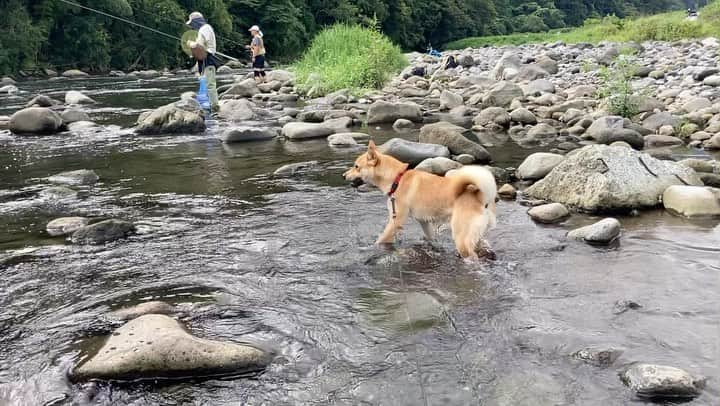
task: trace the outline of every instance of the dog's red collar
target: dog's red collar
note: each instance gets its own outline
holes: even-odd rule
[[[393,197],[399,186],[401,180],[403,176],[407,171],[407,168],[399,173],[398,174],[395,178],[388,193],[388,197]]]

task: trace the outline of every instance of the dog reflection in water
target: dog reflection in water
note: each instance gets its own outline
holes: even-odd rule
[[[377,240],[378,244],[393,243],[396,235],[410,215],[419,222],[427,238],[433,240],[439,226],[449,223],[457,250],[462,257],[468,259],[477,259],[480,255],[494,256],[484,237],[487,231],[496,226],[496,203],[497,191],[494,177],[490,171],[481,166],[467,166],[449,172],[443,177],[422,171],[408,169],[408,164],[380,152],[373,141],[370,141],[368,151],[357,158],[353,167],[344,173],[344,178],[357,186],[364,183],[375,185],[388,196],[389,219],[383,232]]]

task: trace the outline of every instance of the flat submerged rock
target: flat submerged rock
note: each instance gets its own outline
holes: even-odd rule
[[[128,381],[162,379],[175,379],[238,374],[261,370],[269,363],[269,357],[265,352],[252,346],[204,339],[190,335],[179,322],[165,315],[150,314],[139,317],[122,326],[114,332],[96,354],[73,370],[71,376],[75,381],[96,380],[111,380]]]

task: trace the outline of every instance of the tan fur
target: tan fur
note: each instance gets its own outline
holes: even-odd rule
[[[419,221],[427,238],[432,240],[439,225],[449,223],[458,252],[465,258],[477,258],[478,243],[482,243],[485,232],[496,225],[496,188],[493,176],[487,169],[477,166],[469,166],[450,172],[444,177],[439,176],[422,171],[407,170],[408,165],[378,151],[375,144],[371,141],[367,152],[358,157],[353,168],[344,173],[344,177],[350,181],[361,179],[366,183],[375,185],[387,195],[397,175],[407,169],[394,195],[396,218],[393,218],[391,202],[388,198],[389,219],[384,231],[377,240],[377,244],[392,243],[396,235],[410,216]]]

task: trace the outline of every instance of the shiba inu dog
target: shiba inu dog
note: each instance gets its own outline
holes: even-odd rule
[[[422,171],[408,169],[408,165],[388,155],[379,152],[374,142],[370,141],[368,151],[357,158],[353,167],[344,173],[345,179],[358,185],[364,182],[376,186],[388,196],[389,219],[384,231],[377,240],[378,244],[392,243],[396,234],[410,216],[416,219],[421,225],[426,237],[433,240],[439,226],[449,223],[457,250],[462,257],[469,259],[477,259],[480,247],[492,254],[484,238],[486,231],[496,226],[496,202],[497,190],[494,177],[490,171],[481,166],[468,166],[449,172],[443,177]]]

